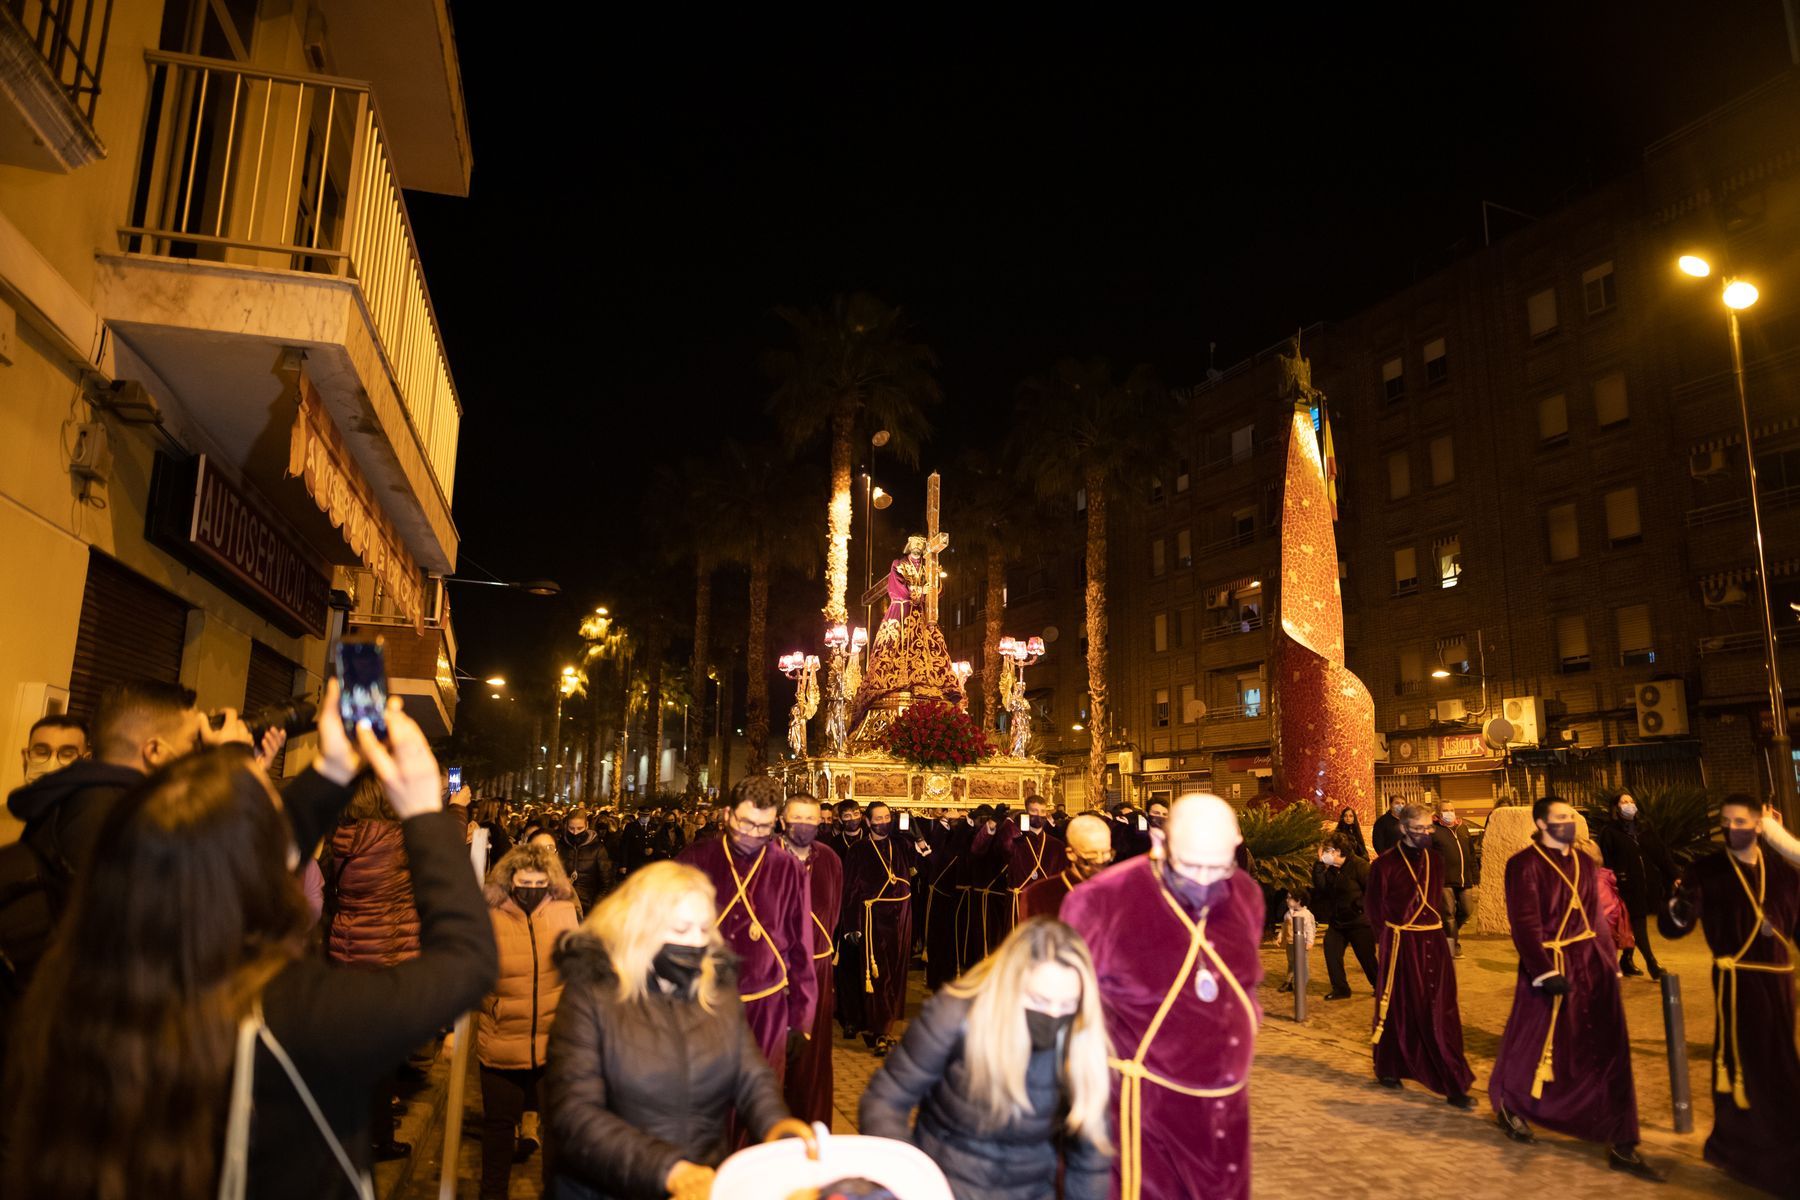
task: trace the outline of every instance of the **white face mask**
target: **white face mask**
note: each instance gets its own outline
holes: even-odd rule
[[[1442,823],[1446,825],[1453,825],[1455,822],[1455,814],[1450,811],[1446,811],[1441,814]]]
[[[1638,812],[1637,806],[1633,803],[1627,803],[1620,805],[1620,815],[1627,819],[1631,819],[1635,818]]]

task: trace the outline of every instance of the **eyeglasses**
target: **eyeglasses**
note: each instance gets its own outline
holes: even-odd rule
[[[27,756],[31,761],[41,763],[49,761],[53,756],[61,765],[68,765],[81,757],[81,748],[73,745],[60,746],[54,750],[48,744],[34,743],[27,749]]]
[[[775,828],[775,824],[773,820],[765,822],[755,822],[734,816],[731,821],[740,832],[752,836],[760,836],[772,834]]]

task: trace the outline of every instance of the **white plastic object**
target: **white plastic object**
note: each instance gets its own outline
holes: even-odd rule
[[[833,1136],[821,1123],[814,1123],[820,1151],[818,1160],[808,1159],[804,1142],[794,1137],[749,1147],[731,1156],[719,1167],[712,1189],[713,1200],[789,1200],[797,1192],[850,1178],[866,1179],[889,1188],[899,1200],[955,1200],[946,1178],[928,1156],[910,1144],[890,1139],[859,1135]]]

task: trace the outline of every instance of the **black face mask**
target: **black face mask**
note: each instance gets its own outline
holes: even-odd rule
[[[707,947],[665,944],[658,952],[653,960],[652,967],[655,974],[682,991],[689,989],[700,974],[707,951]]]
[[[1737,851],[1746,851],[1755,845],[1758,834],[1755,829],[1724,828],[1723,833],[1726,843],[1730,849]]]
[[[532,914],[547,896],[549,890],[548,886],[534,886],[530,887],[516,886],[510,890],[512,898],[522,911],[528,915]]]
[[[1074,1014],[1055,1016],[1027,1007],[1025,1014],[1031,1044],[1033,1051],[1043,1051],[1055,1047],[1060,1035],[1073,1024]]]

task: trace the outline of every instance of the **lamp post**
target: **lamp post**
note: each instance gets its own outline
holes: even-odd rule
[[[1758,289],[1748,280],[1726,277],[1719,298],[1726,311],[1734,382],[1743,436],[1754,537],[1768,685],[1771,705],[1771,773],[1776,803],[1784,822],[1791,823],[1796,817],[1794,764],[1786,711],[1768,581],[1753,436],[1748,407],[1739,313],[1757,303]],[[1711,264],[1699,256],[1690,254],[1679,257],[1677,267],[1692,278],[1705,278],[1711,274]]]

